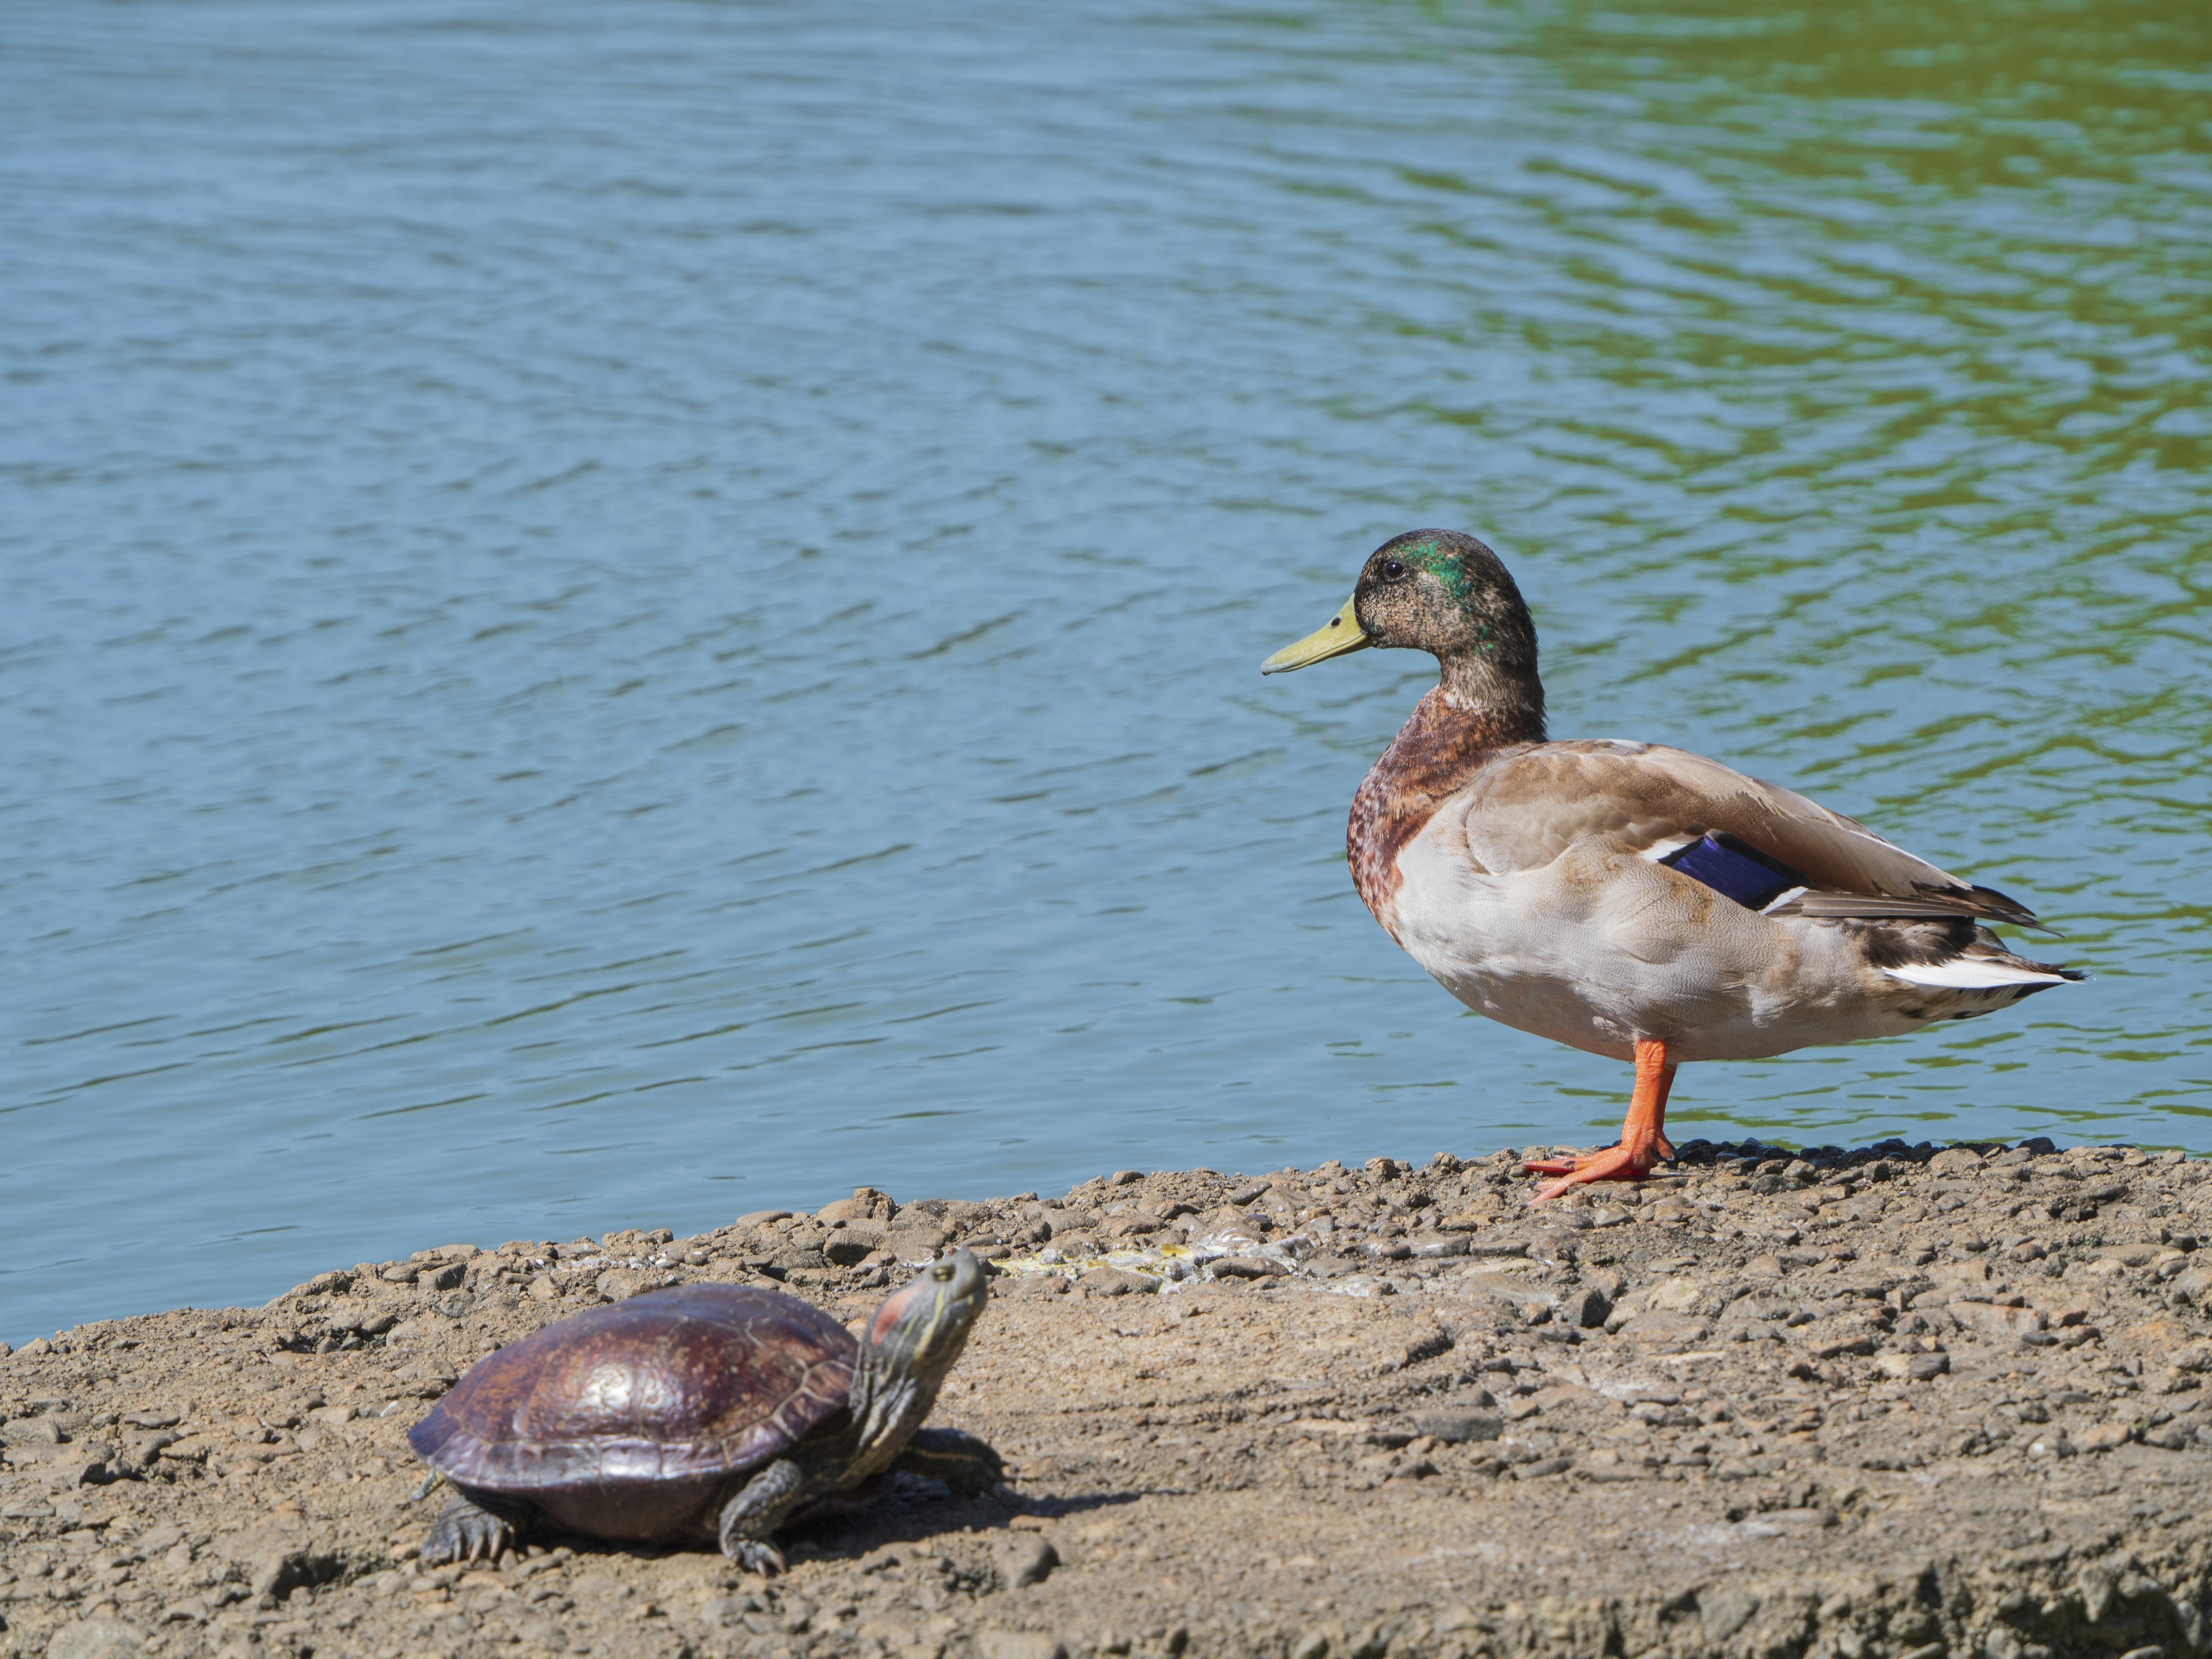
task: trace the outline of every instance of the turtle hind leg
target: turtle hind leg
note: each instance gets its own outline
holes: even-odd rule
[[[433,1566],[457,1561],[491,1560],[513,1546],[527,1527],[532,1513],[529,1505],[455,1487],[458,1497],[434,1522],[419,1554],[423,1565]]]
[[[963,1431],[948,1427],[918,1429],[891,1467],[942,1482],[959,1496],[974,1496],[994,1490],[1003,1481],[1006,1473],[1002,1458],[988,1443]]]
[[[719,1516],[718,1540],[725,1556],[750,1571],[770,1577],[785,1571],[787,1561],[773,1537],[807,1495],[807,1476],[799,1462],[785,1456],[760,1468],[724,1505]]]

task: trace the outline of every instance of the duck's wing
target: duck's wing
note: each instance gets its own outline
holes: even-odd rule
[[[1646,858],[1667,858],[1710,836],[1730,836],[1794,877],[1804,890],[1773,905],[1768,913],[1822,918],[1976,918],[2035,927],[2034,913],[2006,895],[1955,877],[1802,795],[1680,749],[1617,740],[1554,741],[1507,753],[1480,769],[1462,793],[1469,851],[1485,868],[1502,873],[1548,864],[1575,842],[1597,837]]]

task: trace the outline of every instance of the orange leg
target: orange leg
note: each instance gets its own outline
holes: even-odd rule
[[[1575,1185],[1608,1180],[1641,1180],[1660,1159],[1673,1161],[1675,1151],[1663,1133],[1664,1110],[1676,1068],[1668,1059],[1664,1041],[1640,1039],[1634,1043],[1635,1085],[1619,1146],[1591,1156],[1569,1162],[1536,1162],[1523,1165],[1529,1172],[1565,1177],[1541,1189],[1531,1202],[1540,1202],[1564,1194]]]

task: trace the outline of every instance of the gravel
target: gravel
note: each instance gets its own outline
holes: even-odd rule
[[[2211,1328],[2211,1187],[2202,1163],[2113,1148],[1881,1146],[1811,1153],[1691,1143],[1676,1174],[1534,1211],[1510,1156],[1252,1173],[1121,1171],[1052,1200],[901,1204],[871,1188],[813,1218],[767,1210],[679,1243],[665,1228],[430,1252],[324,1273],[261,1308],[170,1312],[63,1331],[0,1360],[0,1652],[14,1655],[276,1656],[580,1652],[711,1659],[1098,1659],[1098,1656],[1808,1656],[1812,1659],[2207,1653],[2212,1571]],[[545,1536],[490,1569],[421,1571],[415,1550],[443,1495],[422,1496],[404,1428],[489,1348],[607,1297],[701,1279],[775,1284],[854,1320],[902,1278],[896,1240],[971,1241],[999,1267],[993,1302],[934,1418],[988,1437],[1010,1462],[1008,1489],[974,1500],[901,1476],[866,1508],[799,1528],[787,1577],[751,1578],[706,1550],[624,1551]]]

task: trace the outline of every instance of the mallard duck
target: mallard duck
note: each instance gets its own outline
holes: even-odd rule
[[[1460,532],[1419,529],[1391,538],[1370,556],[1351,599],[1324,627],[1267,659],[1263,673],[1285,672],[1368,647],[1427,650],[1442,671],[1353,797],[1346,855],[1358,894],[1391,938],[1463,1004],[1507,1025],[1634,1064],[1635,1083],[1619,1145],[1590,1157],[1526,1167],[1559,1178],[1535,1194],[1540,1202],[1588,1182],[1640,1179],[1675,1153],[1664,1135],[1664,1109],[1677,1066],[1688,1061],[1762,1058],[1809,1046],[1893,1035],[1995,1012],[2083,975],[2013,954],[1984,923],[2037,926],[2033,912],[2003,894],[1958,878],[1804,797],[1681,749],[1634,740],[1547,738],[1534,626],[1513,578],[1490,547]]]

